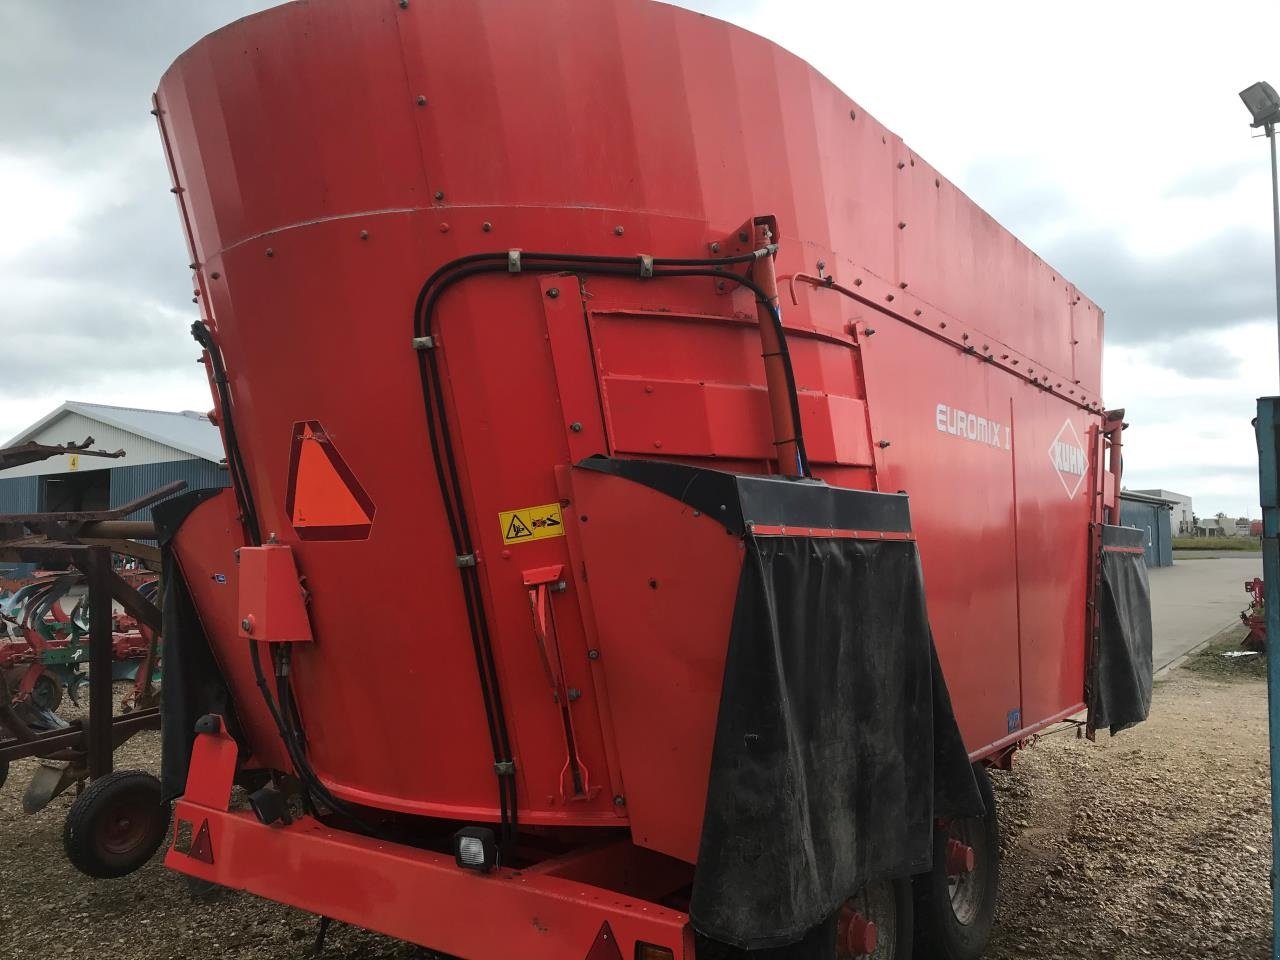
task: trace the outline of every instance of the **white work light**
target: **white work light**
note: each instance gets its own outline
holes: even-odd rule
[[[496,838],[493,830],[485,827],[466,827],[454,834],[455,862],[460,867],[486,873],[494,868],[498,861]]]
[[[1265,135],[1270,142],[1273,210],[1273,242],[1274,246],[1277,323],[1280,328],[1280,163],[1277,158],[1276,128],[1280,121],[1280,97],[1269,83],[1259,81],[1240,92],[1239,96],[1252,115],[1252,128],[1262,127]]]

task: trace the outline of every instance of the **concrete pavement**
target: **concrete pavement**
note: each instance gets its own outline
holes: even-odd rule
[[[1248,604],[1243,582],[1262,575],[1261,555],[1235,553],[1191,558],[1179,556],[1172,567],[1158,568],[1148,570],[1152,599],[1154,668],[1158,670],[1238,620],[1238,615]]]

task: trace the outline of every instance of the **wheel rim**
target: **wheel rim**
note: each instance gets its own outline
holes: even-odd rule
[[[150,824],[154,817],[154,811],[150,810],[146,796],[139,792],[122,795],[104,811],[96,826],[96,842],[100,849],[108,855],[123,856],[131,853],[140,847],[148,837]]]
[[[981,842],[981,822],[974,819],[951,821],[947,835],[950,839],[971,847],[974,852],[973,870],[947,877],[949,897],[953,914],[959,924],[967,926],[975,922],[982,913],[985,884],[985,871],[989,868],[984,847]]]
[[[847,899],[842,906],[838,917],[836,957],[840,960],[856,957],[874,960],[898,960],[898,933],[897,900],[893,882],[881,881],[868,885],[856,895]],[[851,952],[846,941],[847,926],[857,917],[875,924],[875,948],[870,952]]]

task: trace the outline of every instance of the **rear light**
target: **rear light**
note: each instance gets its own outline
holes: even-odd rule
[[[653,944],[637,941],[635,951],[635,960],[674,960],[674,951],[670,948]]]
[[[454,834],[455,862],[460,867],[486,873],[494,868],[498,861],[496,838],[493,830],[485,827],[466,827]]]

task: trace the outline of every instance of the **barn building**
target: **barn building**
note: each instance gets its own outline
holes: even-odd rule
[[[1144,530],[1145,561],[1148,568],[1173,565],[1173,527],[1172,516],[1179,503],[1172,499],[1124,489],[1120,494],[1121,521],[1123,525],[1137,527]]]
[[[96,450],[125,452],[119,459],[70,454],[20,466],[0,472],[0,514],[100,510],[121,506],[176,480],[186,481],[187,490],[230,485],[219,430],[204,414],[191,411],[170,412],[67,401],[4,444],[9,447],[32,441],[52,445],[79,443],[92,436]],[[150,508],[136,512],[130,519],[150,519]]]
[[[1128,492],[1152,497],[1170,502],[1172,511],[1171,520],[1173,536],[1196,536],[1196,525],[1192,497],[1165,489],[1137,489]]]

